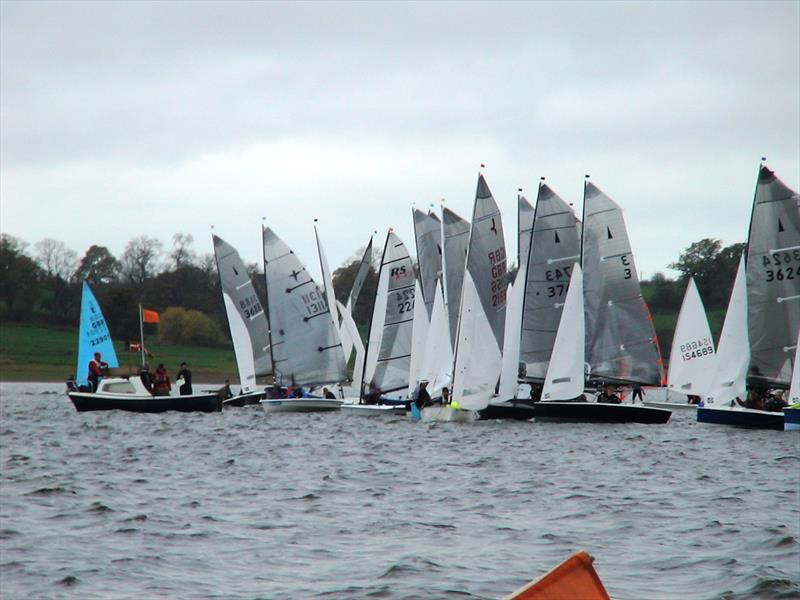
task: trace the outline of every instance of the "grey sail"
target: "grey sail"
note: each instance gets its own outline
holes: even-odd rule
[[[535,211],[534,208],[524,196],[520,195],[518,198],[518,247],[517,266],[522,265],[522,261],[527,261],[531,239]]]
[[[235,248],[216,235],[213,235],[214,252],[228,319],[238,364],[242,365],[248,363],[252,360],[254,376],[272,375],[272,365],[269,346],[269,324],[261,302],[253,286],[249,273]],[[243,383],[255,384],[255,377],[249,373],[243,378]],[[244,353],[252,354],[252,358],[244,357]]]
[[[445,294],[451,339],[451,347],[455,348],[463,282],[466,263],[466,257],[469,240],[470,223],[448,208],[443,208],[442,213],[443,240],[444,250],[443,257],[445,280]]]
[[[263,232],[264,263],[267,293],[267,301],[272,347],[273,368],[276,381],[279,385],[314,385],[343,381],[346,377],[346,367],[339,337],[331,317],[325,293],[319,288],[291,249],[268,227]]]
[[[750,383],[788,387],[791,377],[800,320],[800,196],[786,186],[763,164],[759,173],[752,214],[746,262],[748,311],[748,328],[751,350]]]
[[[352,308],[355,307],[357,301],[362,287],[371,266],[373,240],[371,237],[369,242],[362,257],[360,265],[355,278],[354,278],[348,301],[347,306]]]
[[[507,268],[504,235],[500,211],[483,176],[479,175],[471,229],[469,239],[469,249],[466,269],[470,273],[483,309],[499,348],[503,349],[506,310]]]
[[[416,279],[411,258],[405,246],[393,232],[389,231],[383,252],[377,286],[365,360],[364,373],[364,380],[369,393],[384,393],[408,387],[411,352]]]
[[[662,366],[652,319],[642,296],[634,260],[621,209],[615,202],[587,180],[584,192],[583,242],[582,257],[583,262],[586,327],[586,360],[590,364],[590,378],[659,385],[662,380]]]
[[[520,361],[525,364],[525,379],[543,381],[546,375],[568,288],[573,266],[580,258],[580,242],[575,224],[575,216],[571,207],[545,184],[540,183],[533,224],[533,234],[527,261],[527,266],[520,346]]]
[[[413,216],[417,256],[421,288],[428,319],[430,320],[435,297],[436,281],[442,270],[442,227],[439,218],[432,212],[426,213],[414,208]]]

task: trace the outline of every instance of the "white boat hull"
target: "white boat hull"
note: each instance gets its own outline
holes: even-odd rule
[[[337,399],[315,398],[288,398],[286,399],[267,399],[261,400],[261,404],[266,413],[289,412],[318,412],[339,410],[343,402]]]
[[[429,406],[422,409],[421,414],[421,421],[426,422],[433,422],[437,421],[446,422],[471,422],[478,419],[478,413],[475,411],[451,408],[450,406]]]

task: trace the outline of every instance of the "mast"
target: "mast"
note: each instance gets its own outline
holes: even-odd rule
[[[142,365],[144,368],[145,362],[145,352],[143,332],[143,311],[141,301],[138,306],[139,312],[140,337],[140,348]]]
[[[261,239],[262,255],[262,264],[264,268],[265,290],[265,303],[264,308],[267,319],[270,359],[272,366],[273,386],[278,384],[278,376],[273,350],[272,329],[269,311],[269,302],[270,286],[267,278],[266,259],[266,255],[264,245],[264,239],[265,227],[264,225],[265,217],[262,217],[262,235]]]

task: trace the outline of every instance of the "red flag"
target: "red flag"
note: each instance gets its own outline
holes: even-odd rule
[[[153,310],[143,309],[143,323],[160,323],[159,313]]]

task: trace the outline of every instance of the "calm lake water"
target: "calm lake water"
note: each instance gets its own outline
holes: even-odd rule
[[[665,426],[550,424],[503,422],[422,425],[399,418],[366,418],[340,414],[267,415],[258,407],[244,407],[213,414],[76,413],[59,384],[0,384],[0,595],[4,598],[498,598],[548,570],[578,548],[589,552],[611,596],[616,599],[800,598],[800,435],[791,432],[747,431],[696,423],[694,412],[676,412]]]

